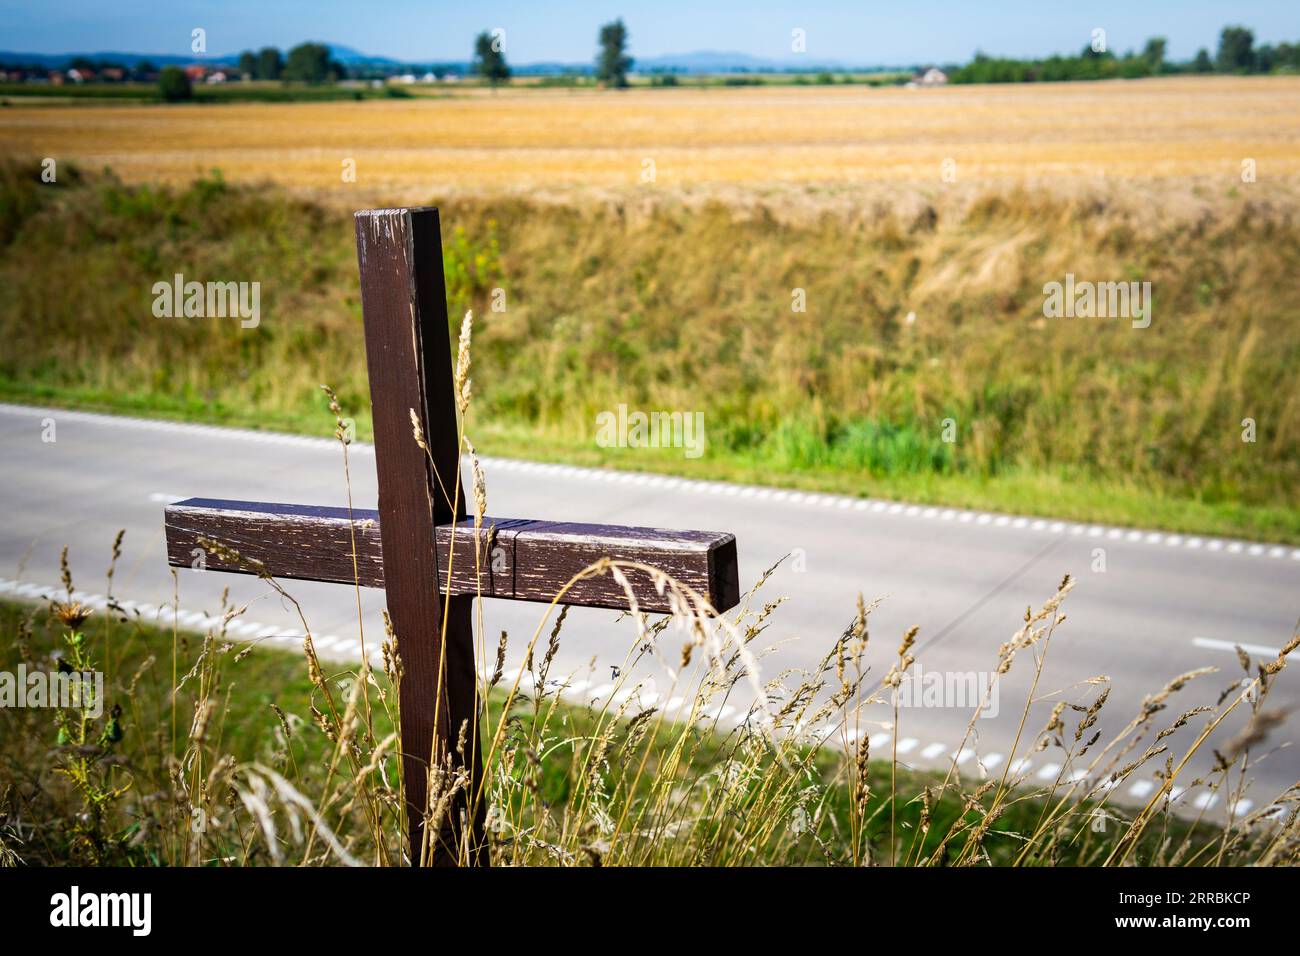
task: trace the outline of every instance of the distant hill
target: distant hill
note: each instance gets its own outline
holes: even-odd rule
[[[65,69],[74,59],[83,58],[93,61],[108,61],[132,68],[141,61],[147,61],[157,66],[182,65],[201,63],[232,65],[238,61],[238,54],[223,56],[207,54],[190,54],[184,56],[110,51],[49,54],[7,51],[0,51],[0,62],[13,64],[36,65],[50,69]]]
[[[834,61],[815,61],[804,58],[794,58],[784,61],[731,51],[696,51],[686,53],[661,55],[636,59],[635,68],[642,72],[667,71],[690,73],[773,72],[791,70],[844,69],[844,64]]]
[[[679,54],[669,54],[653,57],[637,58],[635,64],[636,70],[645,71],[666,70],[684,72],[719,72],[772,70],[781,68],[777,61],[739,52],[717,51],[696,51]]]
[[[812,60],[796,55],[782,61],[739,52],[707,50],[636,58],[634,68],[637,72],[737,73],[833,70],[882,70],[888,67],[846,63],[842,61]],[[111,61],[130,67],[147,60],[157,66],[203,63],[235,66],[242,51],[214,54],[171,55],[113,51],[48,54],[0,51],[0,62],[37,65],[49,69],[66,68],[75,58],[82,57],[95,61]],[[433,64],[465,72],[470,69],[470,60],[404,60],[366,53],[342,44],[326,43],[333,57],[345,66],[367,71],[421,70]],[[541,62],[511,64],[512,71],[520,75],[552,75],[568,73],[592,73],[592,61],[569,63],[554,61]]]
[[[335,44],[325,44],[330,51],[332,58],[346,66],[385,67],[401,67],[409,63],[388,57],[371,55],[343,45]]]

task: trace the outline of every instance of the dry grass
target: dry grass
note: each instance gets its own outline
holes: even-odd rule
[[[1079,519],[1290,541],[1300,540],[1300,397],[1290,385],[1300,354],[1295,315],[1300,308],[1300,199],[1221,185],[1181,204],[1153,204],[1131,185],[1067,198],[1055,191],[1011,190],[925,200],[915,195],[795,223],[751,196],[752,208],[684,203],[540,203],[495,198],[443,202],[444,258],[452,310],[477,309],[479,401],[473,428],[485,452],[682,473]],[[314,430],[324,404],[316,385],[328,378],[358,415],[359,437],[370,434],[352,219],[343,209],[269,188],[233,187],[207,178],[178,191],[125,186],[97,177],[51,190],[11,166],[0,211],[11,210],[13,242],[0,246],[0,386],[8,397],[295,430]],[[622,402],[634,408],[697,410],[705,414],[708,444],[701,459],[595,446],[595,415]],[[1125,320],[1044,319],[1042,286],[1069,273],[1092,279],[1148,278],[1155,296],[1151,328],[1134,331]],[[256,331],[223,319],[157,319],[150,313],[150,286],[180,271],[188,278],[260,281],[263,319]],[[946,417],[959,425],[956,443],[940,440]],[[1242,421],[1258,422],[1258,441],[1242,442]],[[791,311],[795,288],[805,291],[807,312]],[[492,310],[492,289],[504,290],[506,311]]]
[[[1049,649],[1063,640],[1068,578],[998,652],[995,669],[1026,668],[1034,686],[1019,711],[1021,738],[1000,767],[950,765],[944,774],[914,774],[892,752],[908,727],[891,695],[914,676],[913,629],[904,635],[890,672],[872,676],[865,667],[872,607],[862,605],[812,668],[762,675],[757,697],[747,691],[770,651],[761,639],[781,599],[760,603],[754,590],[724,622],[707,615],[680,586],[681,613],[627,622],[628,650],[619,677],[602,697],[586,707],[561,699],[572,680],[593,675],[559,673],[552,664],[563,636],[563,615],[550,610],[527,637],[528,667],[480,669],[487,706],[479,736],[485,755],[488,852],[494,865],[833,865],[837,866],[1292,865],[1300,861],[1300,783],[1247,814],[1188,815],[1170,800],[1175,789],[1214,795],[1219,808],[1238,806],[1259,763],[1268,757],[1277,710],[1268,698],[1300,634],[1272,661],[1243,661],[1243,675],[1214,677],[1214,667],[1176,676],[1145,699],[1119,732],[1104,738],[1094,728],[1107,703],[1109,678],[1047,690]],[[382,671],[320,661],[308,636],[300,658],[226,635],[241,609],[229,608],[221,626],[203,637],[154,629],[118,606],[81,623],[70,594],[46,615],[1,605],[6,668],[53,669],[59,656],[107,672],[107,716],[6,708],[0,714],[0,859],[12,865],[395,865],[409,860],[395,729],[399,660],[389,634]],[[432,828],[468,783],[451,768],[434,778]],[[1045,782],[1016,769],[1019,757],[1050,747],[1060,763],[1055,779]],[[1116,806],[1110,798],[1120,783],[1153,779],[1157,789],[1143,807]],[[722,704],[744,702],[745,721],[729,728],[711,716]],[[1223,723],[1239,710],[1252,715],[1244,733],[1227,735]],[[1188,765],[1213,748],[1215,767],[1194,779]],[[583,574],[620,574],[618,563],[603,562]],[[889,738],[876,756],[868,742],[882,726]],[[665,706],[674,695],[684,702],[674,720]],[[970,729],[956,749],[979,746]],[[492,664],[479,626],[480,658]],[[73,739],[58,730],[70,723],[81,728]]]
[[[1243,157],[1256,158],[1262,182],[1300,174],[1300,77],[1188,77],[1084,84],[1035,84],[919,90],[849,87],[634,90],[612,95],[589,91],[504,90],[498,94],[358,103],[195,106],[11,106],[1,114],[0,155],[49,156],[95,168],[108,165],[129,183],[186,182],[216,166],[235,182],[270,180],[294,188],[339,194],[359,207],[382,195],[418,200],[470,191],[703,189],[725,195],[729,186],[800,191],[807,185],[853,188],[868,184],[940,186],[940,165],[946,157],[957,162],[957,181],[989,186],[1007,181],[1057,185],[1074,180],[1237,178]],[[357,160],[357,184],[341,182],[341,160]],[[655,186],[642,186],[642,160],[656,163]]]

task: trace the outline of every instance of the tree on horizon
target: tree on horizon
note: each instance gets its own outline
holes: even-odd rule
[[[323,44],[311,43],[303,43],[290,50],[285,61],[283,77],[288,80],[294,80],[311,83],[335,82],[345,74],[341,65],[332,60],[329,48]]]
[[[259,52],[257,56],[256,77],[261,80],[279,80],[283,70],[283,58],[279,50],[274,47],[264,47]]]
[[[1243,26],[1226,26],[1221,33],[1216,62],[1217,71],[1225,73],[1240,73],[1251,72],[1255,66],[1255,60],[1253,48],[1254,36],[1251,30]]]
[[[598,36],[600,51],[597,58],[596,69],[597,78],[610,86],[621,88],[628,86],[626,75],[634,63],[634,59],[626,54],[628,32],[621,18],[601,27]]]
[[[476,36],[473,69],[494,87],[500,83],[509,81],[511,72],[505,58],[500,40],[485,31]]]

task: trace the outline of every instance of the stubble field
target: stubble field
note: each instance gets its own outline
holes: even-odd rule
[[[480,91],[398,100],[309,104],[10,106],[0,116],[0,149],[9,155],[66,157],[93,169],[108,165],[127,182],[183,183],[218,166],[231,181],[274,181],[290,187],[427,197],[468,190],[678,187],[896,184],[945,185],[940,166],[951,158],[957,183],[1013,180],[1043,184],[1066,180],[1236,178],[1243,158],[1255,158],[1263,178],[1281,179],[1300,172],[1300,77],[1254,78],[1212,77],[1125,82],[954,87],[924,90],[859,86],[640,90],[622,92],[522,90]],[[342,183],[342,160],[356,160],[357,182]],[[645,182],[645,160],[654,160],[654,183]]]

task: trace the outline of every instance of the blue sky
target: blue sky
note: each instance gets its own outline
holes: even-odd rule
[[[111,0],[0,0],[0,49],[47,53],[108,50],[187,55],[193,27],[207,30],[209,52],[223,54],[268,44],[287,47],[308,39],[342,44],[373,54],[420,61],[468,59],[475,32],[500,26],[506,30],[508,60],[518,63],[552,60],[583,63],[592,59],[598,24],[621,15],[629,28],[633,55],[648,56],[704,50],[734,51],[789,60],[791,30],[805,29],[810,57],[866,64],[964,61],[978,48],[992,54],[1031,55],[1078,51],[1096,26],[1105,28],[1111,49],[1139,48],[1149,35],[1166,35],[1171,58],[1189,59],[1201,45],[1213,50],[1220,28],[1231,22],[1253,27],[1258,43],[1300,39],[1300,2],[1289,0],[1219,2],[1154,0],[1091,3],[1007,0],[991,3],[934,0],[924,3],[837,0],[714,2],[695,0],[523,0],[519,2],[404,0],[370,3],[359,0],[172,0],[166,4]]]

